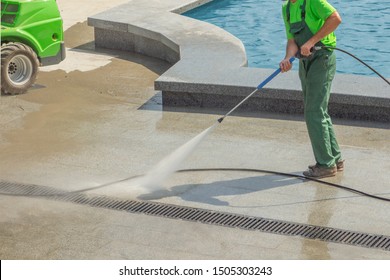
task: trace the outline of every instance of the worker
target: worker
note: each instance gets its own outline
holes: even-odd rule
[[[292,67],[290,58],[299,54],[299,75],[303,92],[304,106],[304,116],[316,163],[309,166],[307,171],[303,172],[306,177],[321,178],[335,176],[337,172],[344,170],[344,160],[342,160],[340,149],[335,134],[331,119],[328,113],[328,105],[332,81],[335,75],[336,69],[336,58],[334,52],[326,48],[314,51],[314,46],[336,46],[336,37],[334,32],[341,22],[341,17],[335,8],[325,0],[289,0],[284,2],[282,10],[287,36],[286,56],[280,63],[281,72],[289,71]]]

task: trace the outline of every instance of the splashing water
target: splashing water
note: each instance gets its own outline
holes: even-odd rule
[[[213,125],[199,134],[195,137],[177,149],[172,153],[162,160],[150,171],[143,177],[138,180],[137,181],[136,185],[150,190],[156,190],[161,187],[162,183],[171,175],[178,170],[181,164],[192,152],[203,139],[219,124],[228,116],[259,90],[264,87],[264,86],[281,72],[280,67],[268,77],[261,83],[257,87],[254,91],[253,91],[232,109],[226,114],[222,117]],[[290,60],[291,64],[295,59],[293,56]]]
[[[173,152],[164,158],[156,165],[144,176],[136,181],[139,187],[145,188],[149,190],[156,190],[160,188],[165,180],[169,177],[179,169],[183,161],[193,152],[198,145],[219,123],[218,122],[213,125],[202,132],[193,138],[189,141],[178,148]]]

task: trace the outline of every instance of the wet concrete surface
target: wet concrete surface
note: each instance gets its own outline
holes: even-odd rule
[[[162,108],[160,93],[153,89],[154,80],[171,66],[165,62],[136,54],[114,52],[104,49],[94,49],[92,29],[84,21],[72,25],[65,33],[69,59],[56,67],[42,69],[35,86],[24,95],[0,97],[0,180],[34,184],[70,191],[81,190],[113,182],[88,193],[123,198],[154,201],[310,224],[385,235],[390,235],[389,203],[362,196],[340,189],[298,179],[259,172],[223,171],[188,172],[176,174],[169,179],[160,190],[150,191],[132,186],[132,180],[116,183],[120,180],[145,173],[162,158],[213,124],[224,112],[173,110]],[[241,230],[88,207],[38,198],[0,195],[0,259],[390,259],[390,252],[293,237]],[[264,115],[230,116],[210,134],[184,163],[182,168],[247,168],[300,174],[313,160],[305,125],[300,116]],[[388,123],[370,123],[335,120],[337,134],[346,163],[346,170],[328,181],[389,198],[390,160],[390,127]]]

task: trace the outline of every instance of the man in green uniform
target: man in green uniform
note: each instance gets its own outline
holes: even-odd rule
[[[313,52],[313,46],[336,46],[336,39],[334,31],[341,22],[340,16],[334,7],[333,7],[325,0],[288,0],[283,5],[282,11],[286,29],[287,38],[286,57],[280,62],[280,67],[283,72],[289,71],[292,66],[289,59],[298,53],[302,54],[299,63],[299,75],[301,82],[304,100],[304,115],[316,162],[316,165],[310,165],[307,171],[303,172],[304,176],[318,178],[335,176],[338,171],[342,171],[344,167],[344,162],[341,158],[341,153],[335,135],[331,119],[328,113],[328,103],[330,95],[331,84],[336,71],[336,61],[335,54],[330,50],[325,48]]]

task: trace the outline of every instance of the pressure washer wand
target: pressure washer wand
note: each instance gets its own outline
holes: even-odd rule
[[[257,88],[246,97],[232,109],[222,117],[218,119],[219,124],[220,123],[228,116],[233,112],[247,100],[258,91],[261,89],[275,77],[281,72],[281,68],[276,69],[273,73],[257,86]],[[290,61],[291,64],[295,59],[295,57],[291,57],[289,61]]]

